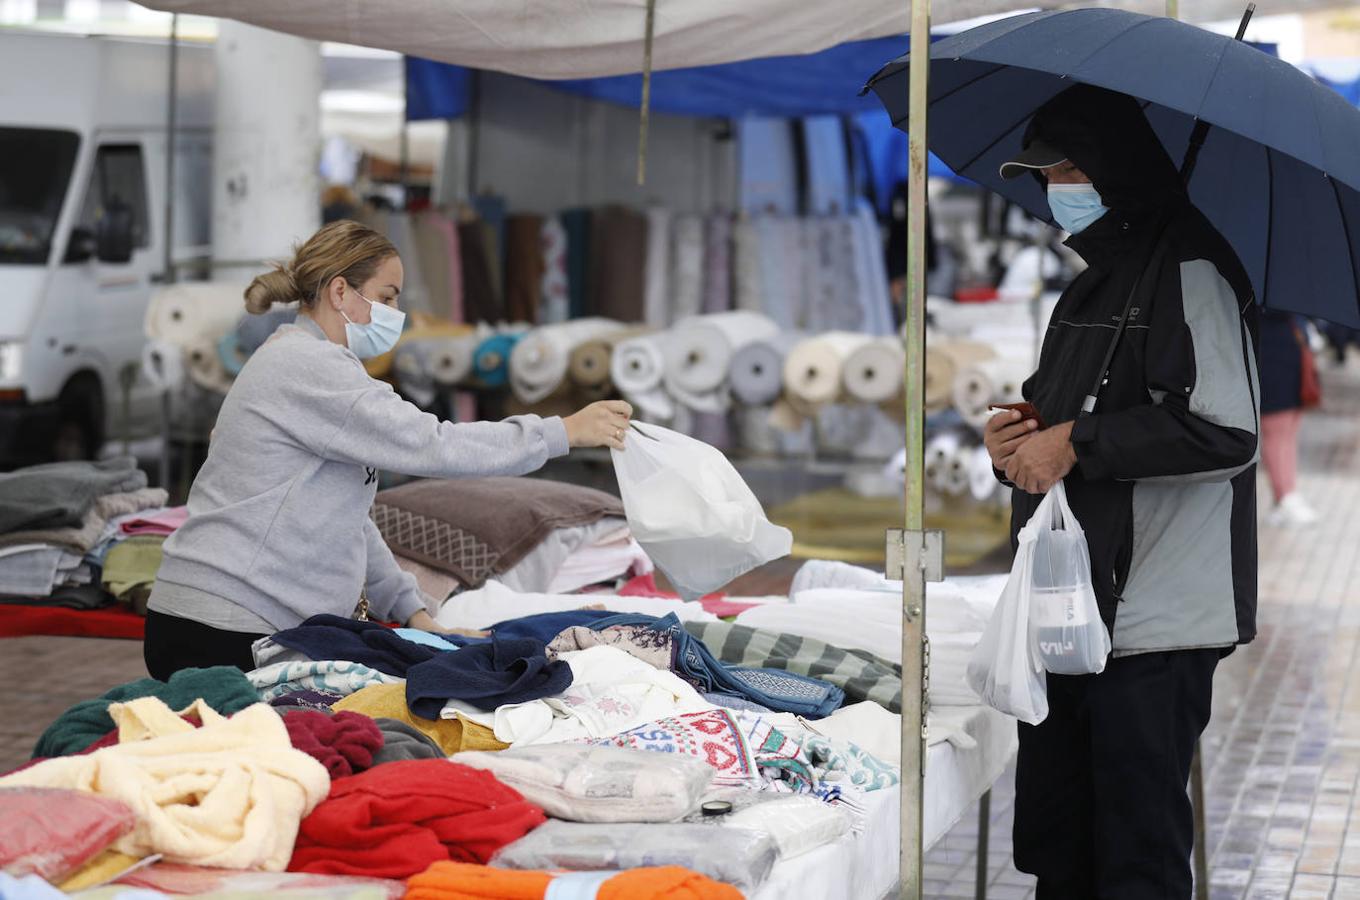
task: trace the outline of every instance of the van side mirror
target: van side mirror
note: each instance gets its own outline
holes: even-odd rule
[[[97,240],[92,230],[83,226],[78,226],[72,229],[68,242],[67,249],[64,259],[64,263],[82,263],[94,258],[98,250]]]
[[[105,208],[95,227],[98,260],[107,263],[128,263],[132,258],[134,245],[133,226],[133,211],[130,205],[115,197]]]

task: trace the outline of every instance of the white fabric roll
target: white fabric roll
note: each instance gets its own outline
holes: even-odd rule
[[[169,343],[184,349],[197,339],[206,338],[214,343],[233,328],[245,313],[243,294],[245,285],[221,282],[184,282],[164,287],[153,293],[147,308],[144,329],[147,337]]]
[[[981,502],[987,500],[996,494],[999,484],[995,475],[990,455],[985,446],[980,445],[974,449],[970,475],[969,492],[974,500]]]
[[[465,380],[472,372],[474,366],[476,349],[481,340],[478,334],[469,334],[465,336],[424,339],[414,343],[424,346],[428,361],[430,378],[442,386],[453,386]]]
[[[158,339],[150,339],[144,344],[141,360],[142,370],[145,376],[154,387],[163,392],[178,390],[184,382],[185,374],[183,358],[183,352],[179,347]]]
[[[778,326],[768,317],[761,313],[747,310],[738,310],[685,319],[673,328],[664,345],[666,382],[687,394],[704,394],[718,390],[727,381],[734,351],[753,341],[772,337],[778,333]]]
[[[970,494],[973,457],[973,448],[968,446],[960,446],[950,453],[943,466],[943,492],[949,497],[963,497]]]
[[[849,397],[864,403],[884,403],[896,397],[904,388],[905,352],[901,341],[891,337],[874,339],[855,350],[846,361],[843,372],[844,388]]]
[[[436,398],[435,384],[432,375],[431,354],[432,350],[430,344],[434,342],[429,339],[403,342],[394,349],[393,370],[398,387],[403,395],[421,407],[429,407]]]
[[[676,216],[672,224],[671,267],[671,297],[673,306],[671,322],[701,313],[703,299],[705,235],[704,218],[694,215]]]
[[[951,431],[937,434],[926,443],[923,462],[925,480],[937,490],[944,492],[947,482],[946,477],[949,460],[961,445],[960,433]]]
[[[535,328],[522,338],[511,353],[510,364],[510,382],[516,397],[524,403],[537,403],[547,398],[561,385],[567,373],[571,352],[581,343],[603,337],[627,327],[618,322],[601,318],[587,318]]]
[[[672,213],[667,209],[660,207],[649,207],[646,213],[648,221],[648,234],[645,265],[644,304],[644,322],[653,328],[663,329],[669,326],[671,321],[670,298],[671,268],[671,233]]]
[[[1016,402],[1021,400],[1021,387],[1030,370],[1028,362],[1012,359],[998,358],[972,364],[961,370],[955,381],[954,392],[954,407],[970,425],[981,429],[991,414],[989,410],[992,404]]]
[[[729,382],[733,393],[740,402],[750,405],[766,405],[774,402],[782,392],[784,362],[787,354],[807,336],[797,332],[781,332],[768,338],[753,341],[737,349],[733,354],[731,367],[729,371]]]
[[[652,333],[631,338],[618,343],[611,358],[611,378],[616,388],[638,411],[648,418],[669,421],[674,415],[674,404],[661,387],[665,365],[661,347],[661,333]]]
[[[229,391],[233,380],[227,372],[217,351],[216,342],[205,336],[201,336],[186,341],[183,347],[183,360],[191,380],[204,389],[224,395]]]
[[[784,373],[785,390],[795,401],[814,406],[836,402],[842,394],[844,365],[853,352],[873,339],[867,335],[849,332],[831,332],[801,342],[792,349],[785,360]]]

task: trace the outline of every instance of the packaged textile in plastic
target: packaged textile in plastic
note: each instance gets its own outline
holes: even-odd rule
[[[490,861],[491,866],[513,869],[617,870],[646,866],[679,865],[750,892],[766,880],[778,856],[776,844],[767,833],[734,827],[716,842],[711,828],[693,824],[588,824],[550,821],[519,840],[501,849]]]
[[[749,570],[791,552],[792,532],[769,522],[757,498],[724,455],[712,446],[665,428],[651,425],[637,426],[627,435],[627,451],[610,451],[632,534],[685,600],[693,600],[722,587]]]
[[[0,788],[0,870],[15,876],[34,874],[52,882],[59,882],[134,828],[137,818],[127,805],[115,799],[75,790],[38,787]]]
[[[726,791],[705,796],[704,805],[710,808],[697,810],[683,818],[685,823],[752,829],[770,835],[774,840],[781,859],[797,856],[836,840],[851,830],[853,822],[851,815],[843,809],[810,796],[748,791]],[[721,812],[711,808],[715,805],[730,804],[730,811]]]
[[[1067,502],[1064,485],[1060,480],[1049,492],[1025,527],[1034,531],[1029,587],[1031,591],[1030,625],[1040,658],[1047,671],[1057,674],[1097,674],[1102,672],[1111,649],[1110,636],[1102,620],[1092,584],[1089,550],[1083,530]],[[1022,532],[1020,550],[1024,553],[1024,538]]]
[[[461,753],[452,758],[455,762],[487,770],[553,817],[580,822],[671,822],[694,810],[713,777],[715,770],[700,758],[620,748],[570,744],[544,744],[494,752],[482,751]]]

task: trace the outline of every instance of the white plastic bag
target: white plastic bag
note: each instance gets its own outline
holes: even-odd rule
[[[1041,662],[1048,672],[1069,675],[1102,673],[1111,648],[1110,637],[1101,618],[1092,582],[1088,545],[1081,527],[1067,502],[1064,486],[1061,480],[1048,494],[1025,527],[1034,531],[1030,577],[1032,592],[1030,604],[1030,625]]]
[[[1068,504],[1061,481],[1051,489],[1017,537],[1019,544],[1009,579],[968,666],[967,682],[987,704],[1032,725],[1044,721],[1048,712],[1045,669],[1058,674],[1092,674],[1102,672],[1111,644],[1100,616],[1090,577],[1089,552],[1084,534]]]
[[[686,601],[722,588],[735,578],[771,560],[788,555],[793,547],[791,531],[768,522],[760,503],[724,455],[707,444],[657,425],[629,427],[625,450],[611,453],[629,526],[634,537]]]

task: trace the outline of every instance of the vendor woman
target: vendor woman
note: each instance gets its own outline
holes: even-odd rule
[[[414,577],[400,569],[369,516],[380,470],[443,478],[525,474],[574,447],[622,447],[632,408],[622,401],[597,402],[566,418],[525,415],[494,422],[452,424],[422,411],[367,374],[360,360],[390,351],[402,330],[404,315],[398,308],[404,268],[392,242],[363,224],[345,220],[326,225],[299,248],[291,262],[255,279],[245,292],[245,309],[258,315],[276,304],[298,303],[297,324],[282,327],[248,361],[224,401],[205,462],[190,491],[188,521],[164,544],[164,560],[149,600],[144,655],[150,675],[163,680],[182,668],[224,665],[253,669],[251,642],[322,613],[351,617],[363,596],[371,617],[430,631],[442,631],[426,611]]]

